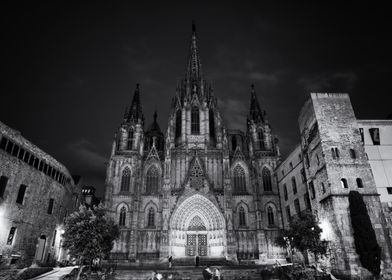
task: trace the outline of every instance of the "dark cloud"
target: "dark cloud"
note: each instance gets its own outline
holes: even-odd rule
[[[258,97],[262,107],[266,111],[274,132],[279,136],[282,153],[286,156],[299,140],[297,120],[299,111],[310,91],[330,91],[349,92],[358,118],[382,118],[391,113],[389,98],[391,92],[390,69],[392,63],[390,27],[392,19],[386,6],[344,2],[309,3],[305,5],[266,4],[261,1],[244,1],[233,3],[214,1],[144,3],[132,1],[99,3],[59,1],[21,5],[12,1],[2,7],[2,42],[1,63],[2,71],[0,119],[9,126],[21,131],[23,135],[66,165],[72,173],[83,175],[85,184],[96,185],[101,192],[104,184],[105,170],[104,162],[108,160],[114,133],[120,123],[126,106],[130,104],[136,83],[141,83],[141,98],[147,127],[151,121],[154,110],[158,108],[158,119],[162,130],[166,131],[171,99],[174,95],[178,80],[185,72],[190,36],[191,19],[196,20],[200,51],[205,78],[212,81],[223,118],[229,128],[245,129],[250,95],[250,85],[255,84]]]

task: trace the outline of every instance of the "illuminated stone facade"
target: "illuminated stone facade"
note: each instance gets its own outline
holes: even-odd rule
[[[66,216],[77,208],[80,196],[80,189],[66,168],[52,157],[24,138],[19,132],[12,129],[0,122],[0,249],[0,257],[5,264],[15,263],[18,261],[28,265],[35,261],[42,263],[51,263],[65,259],[68,255],[61,247],[61,235],[63,228],[63,223]]]
[[[166,134],[162,133],[157,123],[155,114],[153,124],[144,131],[144,119],[140,102],[140,90],[138,85],[135,91],[131,106],[127,109],[122,123],[115,134],[111,156],[107,169],[105,201],[114,219],[119,222],[121,234],[114,247],[111,257],[116,260],[131,261],[164,260],[171,254],[175,259],[200,257],[223,258],[232,261],[263,263],[273,262],[277,259],[285,257],[282,250],[274,245],[274,241],[279,230],[282,226],[277,183],[274,172],[280,157],[276,138],[272,131],[265,114],[261,109],[253,85],[250,92],[251,104],[247,121],[247,132],[228,131],[222,119],[211,84],[204,79],[198,52],[196,31],[193,25],[188,64],[185,76],[178,85],[176,93],[172,101]]]

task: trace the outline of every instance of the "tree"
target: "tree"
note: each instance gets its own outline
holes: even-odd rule
[[[320,236],[322,231],[315,219],[314,215],[310,212],[306,211],[291,220],[290,224],[290,228],[287,230],[282,230],[276,241],[278,245],[285,248],[289,247],[291,251],[295,249],[301,252],[306,260],[307,254],[305,253],[309,252],[313,253],[315,258],[316,264],[320,256],[326,255],[328,245],[328,241],[324,240],[321,240]]]
[[[85,205],[80,206],[79,211],[74,212],[66,219],[63,237],[63,248],[67,249],[70,255],[80,260],[82,270],[82,264],[85,262],[92,265],[93,260],[105,258],[110,252],[113,247],[114,240],[119,236],[119,229],[112,219],[106,215],[106,210],[102,204],[89,209]],[[79,278],[80,271],[78,275]]]
[[[353,228],[354,244],[355,242],[356,251],[359,256],[360,261],[363,267],[367,269],[375,275],[380,275],[381,253],[381,249],[377,242],[376,235],[371,223],[366,206],[360,193],[356,191],[350,191],[349,196],[349,205],[352,228]]]

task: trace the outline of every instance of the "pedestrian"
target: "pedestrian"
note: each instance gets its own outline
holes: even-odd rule
[[[199,258],[198,254],[195,258],[195,266],[198,267],[199,265]]]
[[[221,273],[219,269],[217,268],[215,268],[214,279],[215,280],[221,280],[222,278],[221,277]]]
[[[213,275],[212,271],[211,271],[209,266],[207,266],[203,271],[202,273],[203,275],[204,280],[208,280],[212,279]]]
[[[172,259],[173,259],[171,255],[168,257],[169,267],[170,269],[172,266]]]

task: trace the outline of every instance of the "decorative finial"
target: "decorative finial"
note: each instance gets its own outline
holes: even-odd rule
[[[155,124],[157,121],[157,110],[155,109],[153,117],[154,119]]]
[[[195,20],[192,20],[192,32],[196,32],[196,29]]]
[[[136,85],[136,90],[140,90],[139,89],[140,84],[138,82]]]
[[[254,90],[254,84],[251,84],[251,89]]]

